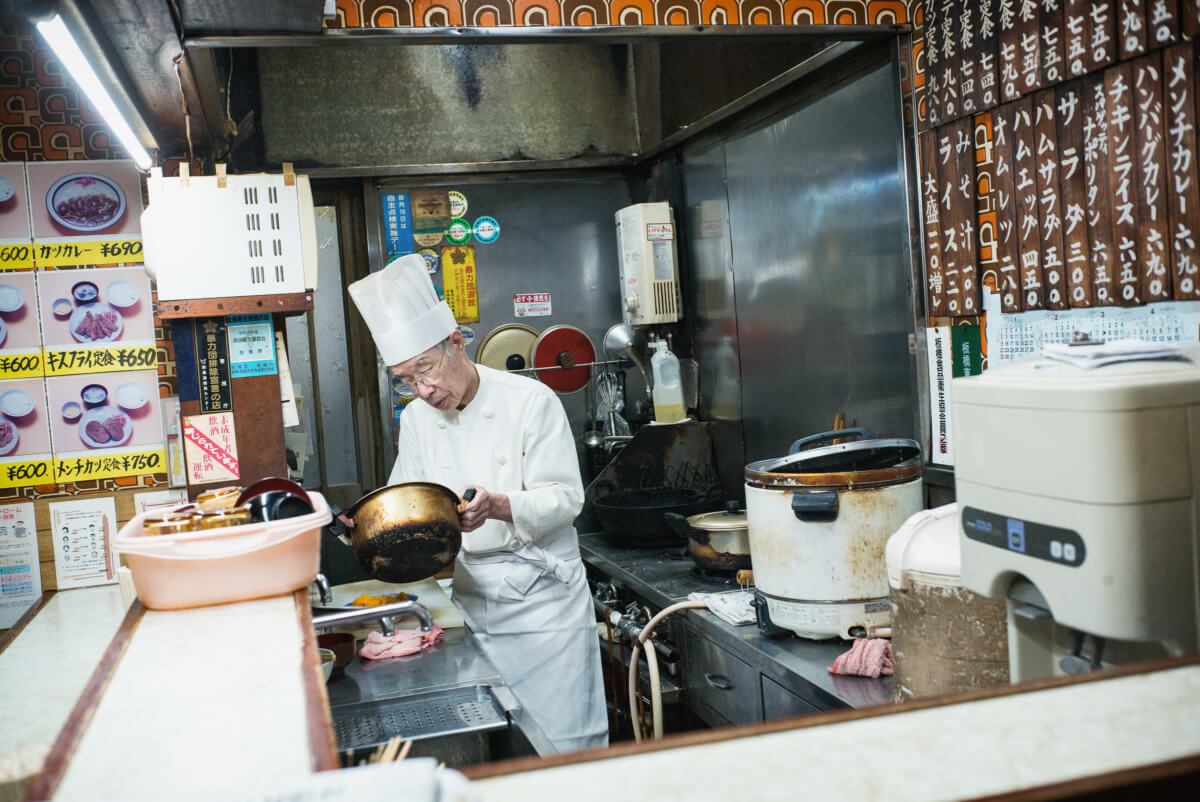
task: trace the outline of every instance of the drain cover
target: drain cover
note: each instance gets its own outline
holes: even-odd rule
[[[397,735],[413,740],[470,732],[504,729],[508,724],[505,713],[488,687],[483,685],[447,691],[413,696],[400,699],[343,706],[332,710],[333,723],[339,749],[344,750],[376,746]]]

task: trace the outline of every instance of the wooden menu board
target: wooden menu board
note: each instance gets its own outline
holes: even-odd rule
[[[992,279],[991,287],[998,289],[998,228],[997,197],[995,185],[995,159],[993,113],[985,112],[973,117],[973,138],[975,161],[975,214],[978,284],[984,282],[990,275]],[[971,297],[972,308],[978,309],[979,305],[976,299]],[[968,299],[964,296],[964,310]]]
[[[1000,295],[1002,311],[1007,313],[1020,312],[1022,308],[1018,266],[1019,234],[1013,158],[1012,115],[1011,106],[1003,106],[990,114],[992,122],[992,144],[996,201],[996,288]]]
[[[932,316],[946,315],[946,303],[942,263],[940,198],[937,163],[937,137],[931,129],[919,136],[920,156],[920,177],[926,273],[926,293],[928,301],[927,313]]]
[[[1063,254],[1062,223],[1058,168],[1057,136],[1054,110],[1055,94],[1053,89],[1039,91],[1033,98],[1034,125],[1036,146],[1035,154],[1041,234],[1041,249],[1046,308],[1058,310],[1067,308],[1067,285]]]
[[[1145,53],[1147,49],[1145,4],[1144,0],[1120,0],[1118,22],[1119,43],[1118,55],[1122,61],[1135,58]]]
[[[1064,12],[1062,4],[1056,0],[1042,3],[1039,21],[1040,47],[1040,87],[1052,87],[1068,76],[1065,61],[1065,45]]]
[[[1127,63],[1120,63],[1104,71],[1104,81],[1107,104],[1107,127],[1113,239],[1116,249],[1115,302],[1124,307],[1141,303],[1141,289],[1138,246],[1139,209],[1135,166],[1136,142],[1132,96],[1132,67]]]
[[[1137,189],[1139,212],[1138,247],[1143,302],[1171,300],[1170,261],[1162,98],[1162,74],[1160,53],[1156,52],[1132,62],[1134,119],[1136,135]]]
[[[1181,23],[1179,6],[1181,1],[1186,6],[1191,0],[1149,0],[1146,10],[1147,30],[1147,44],[1150,49],[1165,47],[1178,41]]]
[[[1115,62],[1117,53],[1116,24],[1117,11],[1114,0],[1083,0],[1083,6],[1087,8],[1089,41],[1088,40],[1089,56],[1086,72],[1092,72],[1105,67]]]
[[[1083,78],[1082,91],[1084,115],[1085,183],[1087,198],[1087,213],[1092,280],[1092,295],[1094,306],[1115,305],[1113,282],[1116,254],[1113,242],[1110,187],[1108,161],[1107,108],[1104,77],[1101,73]]]
[[[1018,239],[1022,308],[1026,310],[1041,309],[1044,305],[1044,281],[1041,264],[1041,226],[1038,205],[1036,150],[1032,97],[1025,97],[1013,105],[1012,128],[1014,155],[1014,171],[1016,203],[1018,214]]]
[[[1196,243],[1200,236],[1200,194],[1197,187],[1196,92],[1193,45],[1189,42],[1170,47],[1163,52],[1166,150],[1168,177],[1168,218],[1171,243],[1173,295],[1178,300],[1200,300],[1200,282],[1197,278],[1200,255]]]
[[[1085,176],[1083,123],[1084,111],[1079,82],[1075,81],[1057,86],[1056,91],[1056,125],[1059,161],[1059,182],[1061,195],[1062,231],[1067,288],[1068,305],[1074,309],[1092,306],[1092,288],[1087,219],[1087,190]]]
[[[957,17],[958,23],[959,47],[957,73],[960,115],[965,116],[975,113],[978,109],[976,62],[978,52],[977,33],[980,17],[979,0],[959,0]]]
[[[1022,22],[1011,6],[1000,10],[997,28],[998,36],[997,43],[999,79],[1000,88],[999,95],[1001,102],[1011,102],[1021,97],[1023,84],[1021,80],[1021,34]]]
[[[994,108],[1001,102],[998,78],[998,29],[995,10],[997,4],[992,0],[982,0],[980,4],[981,13],[976,43],[976,86],[977,108],[982,111]]]
[[[1039,4],[1030,0],[1022,0],[1017,11],[1018,22],[1015,31],[1018,37],[1019,55],[1020,90],[1022,95],[1036,91],[1042,86],[1040,65],[1042,48],[1040,36],[1041,30]]]
[[[1063,27],[1065,70],[1066,74],[1073,77],[1078,77],[1086,74],[1090,62],[1089,49],[1089,11],[1091,7],[1091,0],[1065,0],[1063,10]]]
[[[947,313],[952,316],[965,315],[964,295],[978,297],[975,261],[974,186],[974,151],[971,140],[971,120],[963,119],[939,129],[938,150],[938,170],[942,194],[942,247]]]
[[[940,44],[938,16],[939,4],[938,0],[929,0],[925,4],[923,22],[923,33],[922,52],[924,59],[925,89],[924,97],[925,105],[925,116],[927,127],[931,129],[941,124],[939,92],[940,78],[939,74],[940,62],[939,48]]]
[[[939,58],[940,69],[939,84],[939,111],[942,124],[952,121],[961,115],[958,79],[961,54],[959,39],[962,30],[959,24],[958,4],[957,0],[934,0],[940,4],[938,19],[940,27],[939,36],[940,49]]]

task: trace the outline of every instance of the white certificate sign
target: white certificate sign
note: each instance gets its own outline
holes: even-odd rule
[[[953,376],[950,327],[927,328],[927,341],[929,393],[931,424],[931,447],[929,458],[932,463],[950,466],[954,465],[954,447],[951,414],[951,386]]]
[[[0,629],[11,628],[25,611],[40,597],[42,592],[34,508],[33,502],[0,504]]]
[[[116,583],[117,556],[113,548],[116,526],[115,500],[110,496],[89,498],[53,503],[49,505],[51,521],[51,542],[55,560],[57,583],[59,590]]]

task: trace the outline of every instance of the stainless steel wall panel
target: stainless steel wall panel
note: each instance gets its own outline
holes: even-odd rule
[[[781,454],[795,437],[832,428],[837,413],[888,436],[912,436],[914,421],[914,368],[907,341],[912,328],[908,204],[901,167],[903,140],[893,65],[885,63],[844,79],[835,90],[818,97],[787,117],[729,141],[724,147],[742,390],[742,415],[747,461]]]

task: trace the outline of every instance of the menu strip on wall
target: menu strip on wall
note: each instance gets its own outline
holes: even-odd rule
[[[1149,0],[1146,11],[1147,23],[1147,42],[1149,47],[1154,48],[1165,47],[1178,41],[1180,28],[1179,2],[1186,4],[1191,0]]]
[[[1011,5],[1001,4],[999,9],[998,30],[998,61],[1001,102],[1009,102],[1018,99],[1022,95],[1021,68],[1021,37],[1019,27],[1019,20]]]
[[[976,70],[978,54],[978,27],[980,20],[980,0],[960,0],[959,16],[960,56],[958,70],[958,77],[960,97],[960,113],[965,116],[975,113],[978,109],[978,76]]]
[[[991,113],[993,128],[993,148],[995,168],[997,236],[996,240],[997,260],[997,277],[996,286],[1001,298],[1003,312],[1021,312],[1021,297],[1018,266],[1019,244],[1019,234],[1015,188],[1011,123],[1011,108],[1006,106]]]
[[[941,123],[940,106],[940,51],[939,10],[940,0],[927,0],[924,4],[923,33],[923,43],[922,52],[924,57],[925,77],[925,106],[927,129],[932,129]]]
[[[1067,75],[1065,60],[1065,44],[1064,11],[1062,5],[1056,0],[1042,3],[1039,20],[1040,42],[1040,69],[1041,73],[1040,86],[1050,87],[1062,81]]]
[[[1115,304],[1113,281],[1116,259],[1116,252],[1113,242],[1110,186],[1108,160],[1107,107],[1104,76],[1096,73],[1083,79],[1082,90],[1084,115],[1085,173],[1089,246],[1092,269],[1092,296],[1094,305],[1102,306]]]
[[[974,132],[976,217],[978,284],[984,283],[990,275],[992,287],[998,287],[999,244],[997,198],[995,182],[995,156],[993,118],[991,111],[975,116],[973,122]],[[982,311],[982,304],[976,304],[977,311]]]
[[[1032,98],[1027,96],[1013,105],[1012,130],[1014,146],[1014,163],[1015,189],[1017,201],[1019,236],[1019,259],[1021,279],[1022,308],[1027,310],[1044,308],[1044,281],[1041,262],[1041,224],[1038,205],[1037,168],[1035,149],[1036,145]]]
[[[953,205],[957,206],[955,217],[958,227],[958,236],[960,251],[958,255],[958,282],[960,305],[959,315],[976,315],[981,311],[976,242],[976,221],[977,187],[975,167],[977,156],[977,150],[973,142],[973,122],[971,118],[965,118],[953,126],[955,170],[957,177],[957,192]]]
[[[941,67],[939,83],[940,113],[940,120],[942,124],[952,121],[961,115],[961,108],[959,92],[959,70],[961,62],[961,48],[959,42],[961,33],[960,16],[960,0],[941,0],[941,7],[939,17],[941,50],[939,60]]]
[[[922,210],[924,230],[924,243],[926,274],[926,293],[928,300],[927,313],[932,316],[940,316],[946,314],[946,304],[942,261],[940,199],[937,162],[937,141],[934,131],[925,131],[919,140],[921,154],[920,165],[920,184],[922,196]]]
[[[1088,9],[1089,47],[1090,58],[1086,68],[1089,73],[1103,68],[1115,62],[1117,53],[1116,30],[1116,21],[1117,11],[1112,0],[1084,0],[1084,4]]]
[[[1084,112],[1079,82],[1070,82],[1056,87],[1056,123],[1059,152],[1059,178],[1061,197],[1063,245],[1069,307],[1073,308],[1090,307],[1092,303],[1092,287],[1087,222],[1087,187],[1085,177],[1083,123]]]
[[[1171,294],[1169,241],[1162,99],[1162,75],[1160,54],[1156,52],[1132,62],[1136,141],[1136,156],[1139,203],[1139,220],[1138,235],[1143,301],[1148,302],[1170,300]]]
[[[938,165],[939,187],[941,194],[941,231],[942,259],[947,315],[962,315],[962,290],[960,284],[961,267],[966,258],[968,246],[963,240],[961,228],[965,215],[960,182],[958,148],[968,146],[970,141],[960,143],[959,134],[965,134],[963,122],[943,126],[938,132]],[[973,231],[971,241],[973,246]]]
[[[1045,283],[1045,302],[1048,309],[1067,309],[1067,286],[1063,254],[1062,223],[1058,168],[1057,137],[1054,108],[1055,92],[1051,89],[1038,92],[1033,98],[1039,209],[1041,226],[1042,264]]]
[[[1116,302],[1124,307],[1141,303],[1141,290],[1138,241],[1139,213],[1135,168],[1136,142],[1132,98],[1132,68],[1128,63],[1123,63],[1109,68],[1103,73],[1108,106],[1108,154],[1112,199],[1112,214],[1113,236],[1116,247]]]
[[[1022,95],[1034,92],[1042,87],[1041,63],[1042,59],[1041,30],[1041,16],[1039,10],[1039,3],[1024,1],[1019,4],[1017,34],[1019,38],[1020,56],[1020,82]]]
[[[1172,281],[1174,298],[1181,300],[1200,300],[1200,283],[1196,274],[1200,268],[1200,249],[1196,248],[1200,235],[1200,194],[1197,177],[1197,160],[1194,57],[1192,42],[1172,46],[1165,50],[1163,56],[1166,144],[1169,194],[1167,215],[1171,237]]]
[[[1064,29],[1064,53],[1066,74],[1073,77],[1083,76],[1088,70],[1089,57],[1088,38],[1088,11],[1091,6],[1090,0],[1065,0],[1063,11]]]
[[[999,0],[980,0],[980,12],[976,43],[976,109],[985,110],[994,108],[1000,101],[998,78],[998,31],[995,15],[995,10]]]
[[[1141,0],[1120,0],[1119,19],[1119,58],[1124,61],[1141,55],[1146,52],[1146,28],[1145,3]]]

